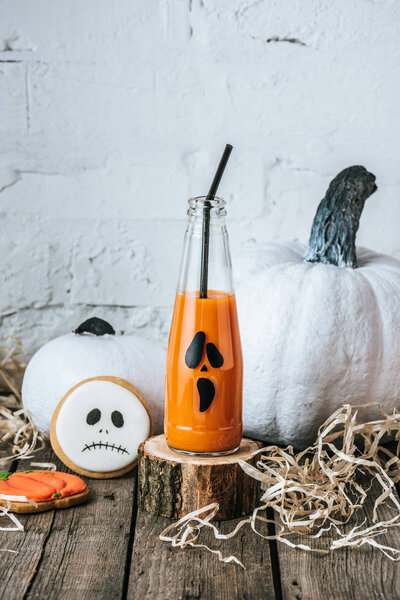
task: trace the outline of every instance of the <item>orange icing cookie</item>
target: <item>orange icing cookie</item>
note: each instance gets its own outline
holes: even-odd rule
[[[18,512],[34,512],[74,505],[84,501],[88,494],[88,488],[80,477],[62,472],[45,470],[36,470],[32,471],[21,471],[14,473],[0,473],[0,504],[11,503],[11,510]],[[30,500],[38,504],[36,507],[25,500]],[[17,499],[20,495],[21,500]]]

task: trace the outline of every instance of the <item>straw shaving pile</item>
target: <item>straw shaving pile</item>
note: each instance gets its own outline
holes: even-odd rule
[[[6,470],[12,460],[19,458],[30,458],[32,454],[43,448],[45,438],[37,430],[33,423],[29,414],[22,406],[21,395],[20,391],[25,365],[20,358],[22,354],[22,345],[19,339],[13,339],[0,342],[0,463],[0,470]]]
[[[260,456],[255,467],[241,461],[241,467],[251,477],[261,482],[262,494],[260,503],[251,516],[241,521],[231,533],[222,535],[211,522],[218,510],[218,504],[214,503],[187,515],[164,530],[160,535],[161,540],[170,542],[174,547],[184,548],[190,546],[203,547],[216,554],[221,561],[243,565],[234,555],[224,558],[219,550],[213,550],[204,544],[196,543],[203,527],[209,529],[217,540],[224,540],[234,536],[243,526],[249,525],[255,533],[268,540],[275,539],[292,547],[325,554],[343,547],[359,547],[366,544],[377,548],[393,561],[400,561],[400,549],[390,547],[377,541],[377,537],[392,528],[400,526],[400,505],[395,494],[395,483],[400,480],[400,462],[398,457],[400,442],[400,413],[395,411],[390,415],[386,414],[377,403],[355,406],[345,405],[335,412],[321,427],[314,445],[297,454],[290,445],[285,450],[277,446],[268,446],[257,451]],[[375,421],[361,423],[357,422],[358,409],[375,405],[379,418]],[[379,491],[373,507],[372,522],[366,522],[364,505],[372,488]],[[392,509],[393,516],[388,519],[379,521],[379,506],[383,504]],[[397,444],[394,453],[381,443],[389,436],[393,436]],[[311,540],[327,533],[323,538],[326,548],[311,548]],[[262,514],[270,508],[278,515],[274,522]],[[275,535],[268,534],[264,525],[268,523],[274,523],[276,530]],[[364,517],[360,523],[360,513]]]

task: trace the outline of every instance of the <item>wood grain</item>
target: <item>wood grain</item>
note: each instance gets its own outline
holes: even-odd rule
[[[50,511],[46,513],[18,516],[25,527],[25,532],[10,532],[7,536],[1,531],[0,546],[20,550],[18,555],[1,553],[0,598],[6,600],[71,598],[106,599],[121,598],[123,593],[125,568],[130,542],[132,518],[134,513],[136,490],[136,470],[117,480],[86,480],[90,493],[88,502],[84,505],[62,510]],[[68,471],[50,449],[35,456],[35,461],[55,462],[58,470]],[[27,467],[29,463],[24,461],[19,468]]]
[[[131,526],[136,494],[136,470],[117,480],[86,480],[90,493],[88,503],[71,509],[55,512],[51,533],[44,548],[38,571],[26,595],[26,599],[35,598],[58,599],[62,597],[85,599],[106,598],[111,600],[122,596],[124,584],[124,575],[131,531]]]
[[[239,460],[254,463],[254,453],[261,447],[261,443],[244,438],[238,451],[228,456],[210,457],[195,457],[176,453],[167,446],[164,434],[149,439],[139,447],[138,502],[139,506],[155,516],[178,518],[192,511],[214,502],[219,503],[218,519],[224,520],[249,514],[257,504],[259,487],[258,482],[247,476],[239,465]]]
[[[243,562],[247,570],[233,564],[222,564],[217,557],[204,549],[197,548],[175,549],[166,543],[159,540],[158,536],[172,520],[153,516],[139,509],[136,528],[127,598],[134,599],[174,600],[178,599],[227,600],[267,600],[275,598],[273,586],[271,563],[268,543],[253,535],[247,528],[243,529],[232,539],[218,542],[206,535],[202,539],[210,543],[211,547],[220,549],[224,556],[234,554]],[[238,520],[234,521],[215,523],[222,532],[227,533],[234,528]]]
[[[5,548],[16,550],[19,554],[13,554],[6,552],[0,552],[0,597],[4,600],[22,600],[29,587],[33,576],[39,564],[43,550],[51,530],[54,515],[54,511],[31,515],[21,515],[17,518],[25,526],[25,532],[0,532],[0,548]],[[2,519],[2,525],[8,526],[7,519]]]
[[[18,519],[24,526],[24,532],[0,532],[0,548],[5,548],[17,551],[18,555],[6,552],[1,552],[0,598],[7,600],[21,600],[29,588],[32,579],[40,561],[44,547],[50,533],[54,515],[54,510],[44,513],[32,515],[19,515]],[[48,462],[53,455],[48,449],[35,456],[35,459]],[[16,471],[19,463],[20,469],[26,469],[29,465],[29,461],[20,461],[14,463],[10,470]],[[8,518],[2,519],[2,525],[8,526]]]
[[[358,549],[352,548],[339,549],[327,555],[320,555],[292,548],[278,542],[278,554],[281,577],[282,595],[284,600],[324,600],[331,597],[337,600],[363,600],[378,599],[397,600],[400,596],[400,573],[399,564],[391,561],[378,550],[366,545]],[[400,549],[400,531],[392,528],[386,535],[380,537],[376,540]],[[372,493],[366,501],[362,517],[358,518],[357,523],[361,523],[364,517],[371,517],[375,498],[379,495],[378,485],[373,487]],[[328,534],[324,534],[321,538],[309,541],[312,548],[326,548],[329,541]],[[386,506],[382,506],[378,516],[382,519],[393,517],[395,513]],[[355,525],[354,521],[346,527],[347,532]],[[292,537],[292,541],[298,543],[305,540]]]

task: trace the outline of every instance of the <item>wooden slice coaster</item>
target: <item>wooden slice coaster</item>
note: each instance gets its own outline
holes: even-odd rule
[[[261,442],[243,438],[238,452],[227,456],[202,458],[184,455],[175,452],[168,447],[164,435],[153,436],[139,446],[138,505],[151,514],[174,518],[180,518],[190,512],[214,502],[219,503],[219,510],[216,516],[216,520],[226,520],[249,514],[256,507],[259,496],[259,483],[244,473],[237,461],[241,460],[254,465],[255,460],[254,453],[262,446]]]

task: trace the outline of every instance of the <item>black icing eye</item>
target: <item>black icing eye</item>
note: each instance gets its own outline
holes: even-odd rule
[[[100,420],[101,416],[101,412],[99,409],[95,408],[96,409],[93,409],[87,414],[86,421],[89,425],[93,425],[95,424]]]
[[[207,356],[210,363],[212,367],[217,368],[221,367],[223,365],[224,361],[222,354],[221,354],[213,343],[207,343],[206,348]]]
[[[123,416],[119,411],[113,411],[111,417],[112,422],[114,425],[114,426],[119,428],[123,426],[124,425],[124,421]]]
[[[186,352],[185,359],[185,363],[189,368],[193,368],[197,367],[201,360],[204,348],[205,338],[205,333],[202,331],[197,332],[192,341]]]

